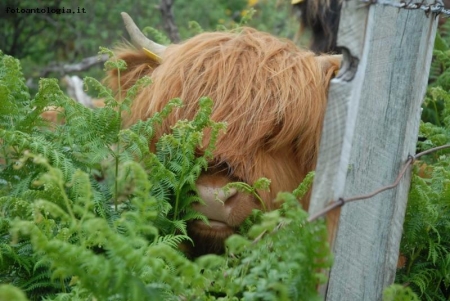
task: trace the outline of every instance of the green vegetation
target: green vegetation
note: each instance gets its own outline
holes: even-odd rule
[[[450,161],[449,150],[442,150],[426,156],[418,162],[412,180],[404,226],[400,252],[405,262],[404,266],[397,271],[396,283],[406,284],[424,300],[447,300],[450,296]],[[435,56],[430,77],[432,81],[428,90],[424,104],[423,118],[426,122],[421,123],[418,147],[419,152],[425,150],[450,143],[450,110],[449,75],[450,49],[447,41],[438,34],[434,52]]]
[[[215,139],[224,128],[224,124],[212,122],[209,118],[212,102],[209,98],[199,99],[200,110],[192,121],[179,121],[171,134],[165,135],[157,142],[156,153],[149,152],[148,141],[153,137],[154,127],[176,106],[183,105],[179,99],[172,100],[162,112],[125,130],[121,129],[121,111],[128,110],[132,99],[140,87],[150,83],[146,77],[140,80],[122,101],[114,100],[110,91],[91,78],[86,79],[106,101],[106,108],[91,110],[67,98],[53,79],[41,79],[39,91],[33,99],[28,92],[17,60],[2,54],[0,58],[0,96],[2,100],[0,119],[1,158],[0,181],[0,280],[6,285],[0,286],[0,299],[31,300],[130,300],[237,300],[241,299],[288,300],[319,300],[316,287],[326,279],[319,271],[332,265],[327,245],[325,225],[321,222],[309,223],[295,196],[287,193],[281,195],[285,202],[279,210],[264,214],[256,212],[246,224],[249,232],[232,236],[227,242],[226,256],[206,255],[192,263],[178,249],[180,243],[191,243],[186,231],[187,220],[203,218],[188,206],[199,199],[194,192],[195,180],[210,158]],[[48,124],[40,114],[50,106],[60,107],[64,124]],[[195,150],[202,140],[202,132],[205,127],[212,128],[212,139],[203,156],[195,157]],[[112,59],[106,67],[123,70],[125,62]],[[260,181],[255,185],[263,185],[268,181]],[[307,190],[299,187],[297,194]]]
[[[60,78],[64,75],[62,71],[45,73],[45,69],[49,66],[79,63],[83,58],[97,56],[99,46],[112,47],[128,38],[119,12],[125,11],[131,16],[139,27],[151,26],[158,32],[164,32],[164,24],[159,8],[161,0],[125,0],[110,2],[79,0],[48,0],[37,3],[33,0],[21,0],[20,4],[14,0],[5,0],[0,2],[0,18],[2,22],[0,29],[0,49],[5,53],[21,60],[26,80],[32,79],[33,91],[37,91],[37,83],[40,77],[55,77]],[[188,1],[176,0],[173,6],[173,13],[182,41],[196,34],[196,29],[189,26],[190,22],[195,20],[206,31],[216,30],[218,23],[222,27],[230,27],[241,22],[247,11],[253,8],[257,10],[248,25],[283,37],[292,38],[298,29],[298,23],[290,13],[290,3],[286,1],[268,0],[251,1],[239,0],[192,0]],[[39,8],[60,9],[61,13],[34,13],[30,14],[12,13],[10,9]],[[76,72],[70,74],[90,75],[100,80],[104,75],[101,64],[82,73]],[[75,13],[63,14],[62,9],[72,9]],[[159,38],[150,33],[149,37],[153,39]],[[170,42],[167,38],[162,43]]]
[[[204,168],[214,146],[213,140],[202,157],[194,157],[194,150],[200,142],[204,128],[212,128],[216,136],[222,134],[226,125],[210,121],[211,99],[199,99],[201,109],[194,120],[178,122],[172,133],[161,138],[154,154],[149,151],[147,141],[153,137],[154,128],[174,107],[182,105],[182,100],[174,99],[162,112],[125,130],[121,129],[121,111],[127,111],[134,96],[142,86],[149,84],[149,78],[141,79],[124,100],[115,100],[109,91],[92,78],[85,79],[91,89],[106,100],[106,108],[91,110],[71,100],[60,90],[56,79],[41,79],[34,97],[25,84],[26,78],[39,77],[42,68],[53,62],[77,62],[82,58],[95,55],[99,45],[113,45],[124,32],[119,12],[127,11],[140,26],[152,25],[144,31],[161,43],[169,43],[168,37],[160,33],[163,28],[160,15],[155,7],[160,1],[122,1],[112,4],[78,1],[46,1],[48,6],[87,8],[87,15],[24,15],[4,14],[6,7],[17,8],[14,1],[3,1],[0,7],[3,26],[0,30],[0,49],[21,59],[25,77],[17,60],[7,55],[0,54],[0,300],[320,300],[315,288],[326,279],[319,271],[331,266],[331,258],[325,240],[325,227],[321,222],[310,224],[291,193],[280,195],[286,202],[279,210],[269,213],[256,212],[245,222],[240,235],[232,236],[227,243],[227,253],[223,256],[207,255],[190,262],[178,249],[179,245],[192,243],[186,233],[186,221],[203,217],[190,209],[190,204],[199,200],[194,191],[194,181]],[[450,157],[448,150],[430,154],[417,162],[413,176],[400,252],[404,265],[397,271],[396,284],[386,289],[383,300],[448,300],[450,295]],[[174,12],[182,40],[200,31],[233,26],[245,22],[254,27],[291,39],[298,25],[289,18],[289,6],[275,1],[193,1],[176,1]],[[446,23],[437,37],[429,87],[424,104],[418,151],[450,143],[450,53],[449,42],[450,22]],[[51,123],[41,118],[41,113],[59,106],[62,123]],[[113,59],[106,66],[123,70],[124,63]],[[104,71],[99,68],[89,71],[92,76],[103,77]],[[23,0],[19,7],[35,7],[35,1]],[[249,21],[252,6],[258,10]],[[263,180],[253,185],[265,185]]]

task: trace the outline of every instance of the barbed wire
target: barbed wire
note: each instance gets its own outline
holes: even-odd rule
[[[419,153],[413,156],[409,155],[403,167],[395,180],[392,184],[382,187],[368,194],[362,195],[346,198],[340,198],[331,202],[327,207],[313,215],[311,215],[308,219],[309,222],[313,221],[323,216],[329,212],[350,202],[367,199],[372,197],[382,192],[396,187],[399,183],[408,169],[408,167],[412,165],[414,161],[424,155],[444,149],[450,148],[450,144],[437,147]]]
[[[401,9],[415,10],[419,9],[424,11],[427,16],[431,13],[436,14],[436,16],[442,15],[445,17],[450,17],[450,9],[445,8],[441,0],[436,1],[432,4],[426,4],[425,1],[415,2],[412,0],[408,1],[392,2],[392,0],[359,0],[368,5],[374,4],[378,4],[395,7]]]

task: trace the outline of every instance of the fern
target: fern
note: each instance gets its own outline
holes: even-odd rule
[[[383,301],[418,301],[420,300],[416,294],[408,287],[404,287],[398,284],[394,284],[390,286],[383,292]]]
[[[414,292],[418,294],[421,300],[448,300],[450,293],[450,266],[449,262],[450,254],[450,160],[449,150],[443,150],[428,155],[418,162],[413,175],[406,214],[400,252],[406,260],[406,264],[397,272],[396,283],[408,284]],[[421,123],[420,128],[420,139],[418,143],[419,150],[425,150],[445,144],[450,143],[450,94],[440,86],[430,87],[426,99],[428,108],[433,107],[437,108],[439,102],[439,110],[435,110],[435,117],[433,122]],[[437,62],[445,57],[443,64],[447,67],[448,53],[443,56],[437,56]],[[445,72],[438,77],[437,84],[447,80]],[[429,118],[429,114],[424,117]]]
[[[307,215],[301,208],[296,198],[291,194],[279,194],[279,199],[283,199],[284,203],[280,209],[260,216],[260,223],[251,227],[248,233],[248,238],[237,235],[234,235],[227,240],[228,267],[224,269],[225,259],[210,255],[201,258],[197,261],[206,271],[208,278],[215,279],[206,293],[213,301],[215,296],[227,296],[226,300],[321,300],[315,289],[310,289],[327,280],[318,271],[331,265],[331,259],[326,242],[326,231],[323,223],[310,223],[306,221]],[[294,233],[303,242],[299,243],[290,236]],[[289,258],[288,262],[283,258]]]
[[[115,100],[109,90],[92,79],[87,79],[89,87],[97,90],[106,103],[105,108],[90,110],[64,96],[54,80],[41,79],[39,92],[33,99],[26,90],[18,62],[9,56],[0,55],[0,97],[9,99],[0,108],[6,114],[0,114],[0,239],[0,281],[11,285],[0,286],[0,298],[26,300],[24,291],[31,300],[217,300],[261,299],[268,300],[318,300],[316,286],[325,279],[318,271],[331,265],[323,223],[306,223],[306,214],[299,206],[296,197],[290,194],[279,195],[285,202],[279,210],[270,213],[254,212],[241,227],[241,235],[235,235],[227,241],[227,254],[222,257],[209,255],[192,262],[179,250],[180,246],[192,243],[187,235],[186,224],[191,219],[207,219],[191,208],[191,204],[200,200],[196,193],[195,181],[212,157],[216,140],[225,130],[225,124],[210,121],[212,101],[206,97],[199,100],[199,112],[191,121],[178,121],[171,132],[157,141],[155,154],[150,151],[148,141],[153,139],[155,128],[176,107],[183,104],[175,98],[159,113],[126,129],[121,129],[121,112],[128,111],[133,98],[141,87],[150,83],[148,77],[139,81],[123,99]],[[39,116],[50,106],[57,106],[65,124],[50,124]],[[266,189],[270,181],[261,178],[252,186],[236,182],[229,186],[253,193],[258,189]],[[125,63],[112,57],[105,67],[123,70]],[[207,128],[210,139],[204,144],[203,132]],[[198,156],[198,150],[202,150],[203,156]],[[292,241],[293,234],[299,238]]]
[[[191,31],[192,35],[196,35],[204,32],[204,30],[198,22],[194,21],[189,21],[188,23],[188,27]]]
[[[150,36],[152,40],[158,43],[165,45],[167,45],[171,43],[170,39],[160,31],[156,29],[153,27],[148,26],[144,28],[142,32],[147,36]]]

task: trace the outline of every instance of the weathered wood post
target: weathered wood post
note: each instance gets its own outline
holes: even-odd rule
[[[410,10],[396,8],[389,5],[371,4],[350,0],[343,3],[338,40],[338,45],[344,50],[344,63],[338,76],[331,85],[310,209],[311,215],[323,208],[331,200],[369,193],[394,181],[409,154],[414,154],[420,118],[420,107],[425,93],[431,60],[437,20],[433,14],[427,16],[422,9]],[[330,273],[329,285],[323,289],[327,300],[381,300],[383,289],[394,281],[410,178],[409,173],[396,189],[389,190],[369,199],[348,204],[342,208],[333,248],[335,261]]]

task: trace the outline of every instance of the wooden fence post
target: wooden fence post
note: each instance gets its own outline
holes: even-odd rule
[[[426,89],[437,23],[434,15],[427,16],[422,10],[405,10],[386,5],[373,4],[367,5],[359,1],[350,0],[343,3],[338,41],[344,52],[344,63],[338,76],[331,85],[310,209],[311,215],[320,210],[331,200],[369,193],[393,182],[410,153],[414,155],[420,117],[420,108]],[[389,190],[369,199],[348,204],[342,208],[337,233],[333,233],[335,261],[330,273],[329,285],[323,289],[327,300],[381,300],[383,289],[394,281],[410,179],[409,173],[396,189]]]

